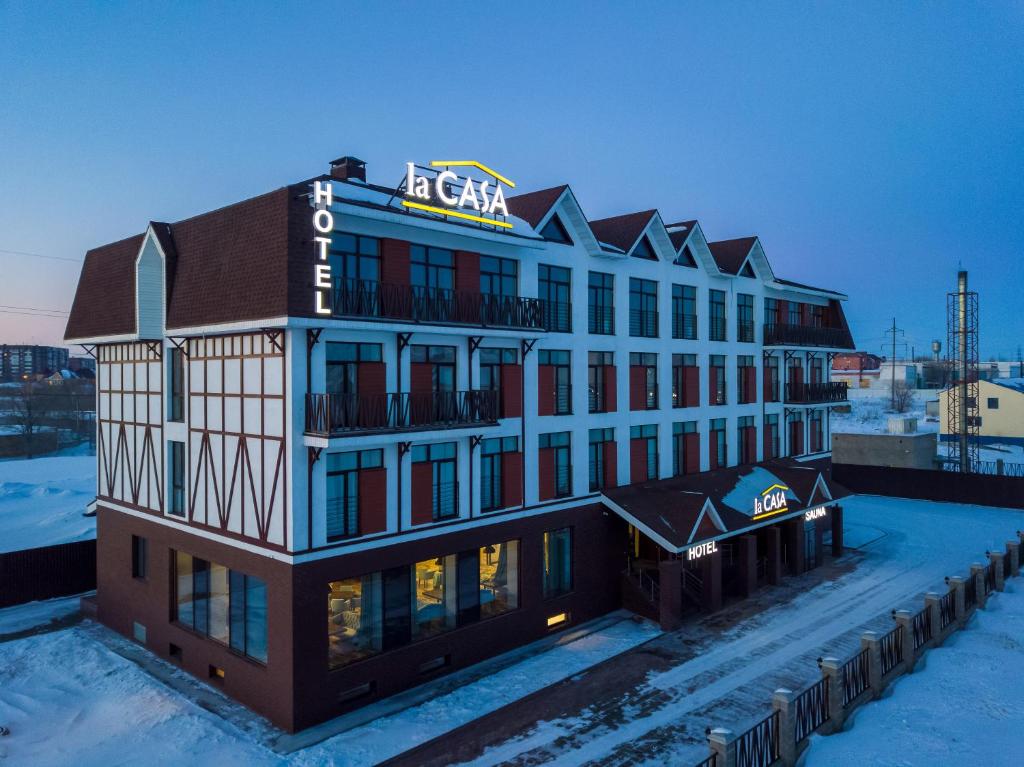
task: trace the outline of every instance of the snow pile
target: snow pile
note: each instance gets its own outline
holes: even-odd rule
[[[6,634],[11,634],[42,626],[54,621],[69,617],[79,611],[80,595],[76,595],[20,605],[0,610],[0,637]]]
[[[944,646],[927,652],[923,666],[896,682],[885,697],[858,710],[849,729],[835,736],[814,736],[805,760],[807,767],[834,767],[844,765],[898,765],[905,767],[951,765],[1019,763],[1020,734],[1024,729],[1024,699],[1016,689],[1024,674],[1024,591],[1017,580],[1010,580],[1003,594],[996,594],[963,631],[955,633]]]
[[[44,457],[27,460],[0,461],[0,552],[4,552],[87,539],[95,537],[95,519],[82,517],[87,505],[95,496],[96,480],[96,458],[92,456]]]

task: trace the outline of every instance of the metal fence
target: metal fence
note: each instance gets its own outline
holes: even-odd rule
[[[736,749],[736,767],[770,767],[779,757],[779,713],[776,711],[739,736]]]
[[[1000,476],[1020,477],[1024,477],[1024,463],[995,461],[977,461],[975,465],[975,473]]]
[[[869,675],[870,653],[868,649],[864,649],[841,667],[844,687],[843,702],[844,709],[848,706],[869,687],[870,681]]]
[[[931,613],[929,607],[925,608],[913,616],[912,625],[915,651],[932,639]]]
[[[903,628],[899,625],[884,635],[883,635],[880,641],[881,651],[881,663],[883,675],[890,673],[903,659]]]
[[[941,597],[939,604],[940,622],[940,629],[945,629],[955,620],[956,614],[955,591],[950,591]]]
[[[973,608],[977,603],[976,578],[972,572],[965,580],[964,587],[964,593],[965,609]]]
[[[697,764],[695,767],[717,767],[717,753],[712,752],[709,756]]]
[[[984,590],[986,595],[990,594],[995,589],[995,562],[991,560],[984,570]]]
[[[796,719],[795,723],[796,735],[796,742],[800,743],[829,719],[828,695],[829,691],[829,677],[826,676],[800,694],[795,701]]]
[[[32,601],[70,595],[96,589],[96,540],[89,540],[4,553],[0,553],[0,608]]]

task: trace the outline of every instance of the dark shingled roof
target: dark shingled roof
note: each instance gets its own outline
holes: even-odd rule
[[[812,491],[820,475],[834,500],[849,494],[847,490],[831,480],[831,465],[828,459],[800,462],[789,459],[777,459],[754,465],[746,465],[603,490],[603,495],[641,525],[679,549],[713,538],[727,537],[740,531],[774,523],[795,515],[826,500],[823,494]],[[751,515],[738,511],[725,503],[724,499],[747,479],[754,482],[763,476],[776,478],[788,487],[795,498],[789,497],[788,512],[753,522]],[[700,513],[709,499],[726,530],[720,529]],[[752,512],[754,496],[753,492],[749,497]],[[765,489],[757,485],[758,491]]]
[[[841,292],[809,285],[781,278],[775,278],[775,282],[784,285],[829,293],[840,296],[846,295]]]
[[[308,261],[312,250],[302,250],[303,243],[312,243],[312,222],[306,198],[309,182],[303,182],[175,223],[150,222],[166,256],[166,279],[168,298],[166,324],[169,329],[210,324],[262,319],[288,315],[313,316],[312,282],[302,264],[289,268],[289,259]],[[145,235],[137,235],[87,252],[65,334],[66,340],[135,333],[135,261]]]
[[[613,245],[628,252],[657,211],[653,209],[645,211],[636,212],[589,222],[592,231],[599,241]]]
[[[672,225],[674,227],[669,230],[669,237],[677,251],[690,235],[699,221],[693,220],[687,221]]]
[[[569,185],[562,185],[551,188],[512,196],[505,199],[510,213],[526,221],[531,227],[536,228],[540,222],[566,189]]]
[[[708,243],[709,248],[721,271],[730,274],[738,274],[745,260],[757,239],[754,236]]]
[[[103,335],[122,335],[135,333],[136,327],[135,306],[135,273],[134,264],[144,236],[139,234],[123,240],[93,249],[87,252],[81,271],[76,294],[66,327],[65,338],[72,339]]]

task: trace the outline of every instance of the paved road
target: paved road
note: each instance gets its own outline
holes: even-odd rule
[[[1024,515],[1020,511],[859,496],[844,501],[849,542],[857,547],[837,562],[773,588],[638,648],[533,700],[528,707],[505,709],[480,720],[464,741],[440,744],[438,758],[446,754],[474,765],[654,765],[695,763],[706,755],[705,727],[745,728],[770,712],[771,691],[781,686],[800,688],[817,678],[816,658],[823,655],[849,656],[858,649],[862,630],[891,628],[891,609],[918,605],[925,591],[943,589],[943,576],[968,573],[970,562],[981,561],[987,548],[1002,548],[1024,524]]]

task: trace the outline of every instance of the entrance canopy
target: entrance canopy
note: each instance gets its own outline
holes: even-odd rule
[[[810,510],[827,505],[849,493],[830,479],[830,462],[826,459],[802,462],[791,459],[778,459],[759,464],[742,466],[608,489],[603,492],[603,504],[670,552],[680,553],[700,543],[724,539],[784,520],[803,515]]]

